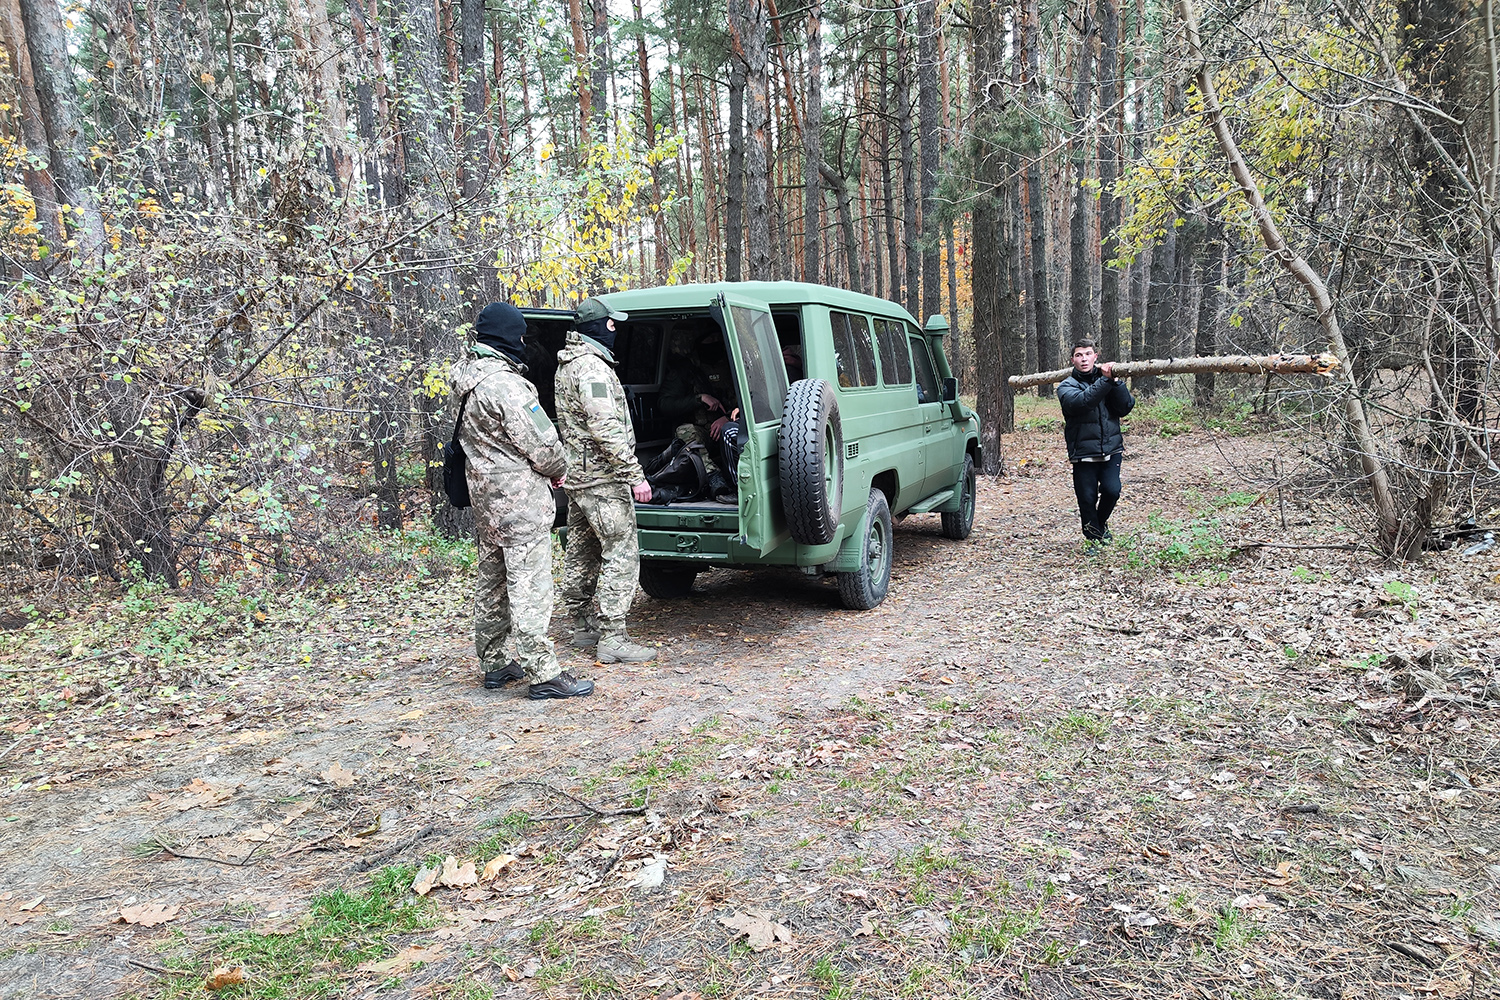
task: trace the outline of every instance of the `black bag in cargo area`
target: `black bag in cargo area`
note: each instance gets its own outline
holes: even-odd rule
[[[698,500],[707,496],[708,476],[701,445],[676,439],[666,449],[646,463],[643,470],[652,489],[651,504],[664,505],[676,502]]]

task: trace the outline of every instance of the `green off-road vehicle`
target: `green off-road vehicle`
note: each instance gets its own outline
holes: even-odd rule
[[[615,349],[643,464],[671,444],[679,422],[661,413],[661,390],[674,365],[683,365],[682,340],[701,345],[719,337],[729,355],[733,403],[744,410],[746,434],[737,474],[737,500],[637,504],[642,588],[657,599],[686,595],[698,573],[708,567],[794,566],[807,575],[835,575],[843,604],[850,609],[872,609],[885,598],[893,559],[892,519],[918,513],[939,512],[944,536],[961,540],[970,535],[975,511],[975,469],[980,463],[978,418],[959,401],[943,345],[949,324],[936,315],[920,330],[908,312],[890,301],[824,286],[786,281],[680,285],[601,295],[612,308],[630,314],[618,327]],[[533,329],[528,360],[545,409],[552,414],[554,361],[572,314],[550,310],[524,310]],[[804,371],[787,371],[800,360]]]

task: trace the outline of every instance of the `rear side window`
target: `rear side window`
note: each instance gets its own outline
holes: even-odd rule
[[[649,321],[641,322],[626,322],[616,337],[615,352],[619,364],[619,373],[622,383],[629,385],[649,385],[657,382],[657,372],[658,358],[661,352],[662,326],[660,322]]]
[[[865,317],[836,311],[831,311],[830,316],[832,338],[837,365],[839,385],[846,388],[877,385],[877,379],[874,355],[868,323]]]
[[[940,394],[937,379],[925,339],[919,336],[910,336],[909,341],[916,374],[919,402],[940,402]]]
[[[912,369],[907,347],[907,333],[904,323],[879,318],[875,318],[874,325],[879,350],[883,382],[888,386],[907,385],[912,382]]]
[[[745,376],[745,389],[748,393],[751,420],[757,424],[780,419],[788,387],[774,323],[769,313],[734,305],[731,309],[734,328],[744,366]]]

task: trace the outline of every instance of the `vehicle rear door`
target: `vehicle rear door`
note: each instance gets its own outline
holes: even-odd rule
[[[773,319],[768,305],[738,293],[726,292],[717,296],[712,308],[715,320],[723,327],[740,381],[740,396],[745,413],[747,440],[739,462],[738,488],[741,543],[764,555],[789,538],[780,498],[777,440],[788,383]]]

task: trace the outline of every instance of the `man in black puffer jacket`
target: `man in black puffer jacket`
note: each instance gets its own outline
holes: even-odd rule
[[[1113,378],[1113,363],[1097,364],[1097,354],[1092,340],[1074,343],[1071,358],[1074,370],[1058,387],[1057,394],[1065,420],[1065,437],[1084,536],[1088,541],[1107,541],[1112,537],[1107,522],[1121,494],[1120,472],[1123,453],[1123,437],[1119,421],[1133,409],[1135,401],[1122,379]]]

